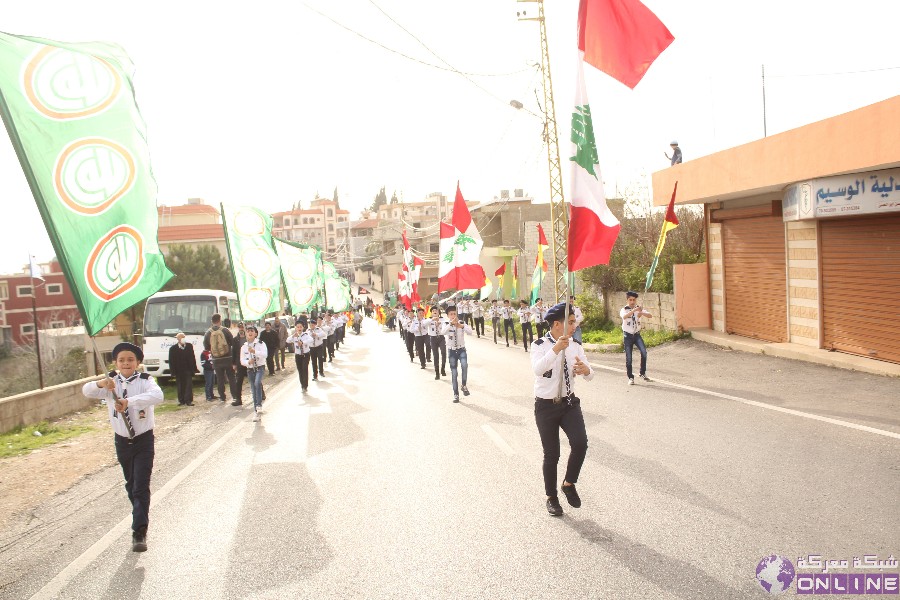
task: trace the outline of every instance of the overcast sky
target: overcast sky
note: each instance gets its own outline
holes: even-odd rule
[[[504,0],[335,0],[277,1],[253,5],[194,0],[138,4],[113,1],[49,2],[34,0],[3,5],[0,31],[70,41],[112,41],[124,47],[136,65],[136,96],[146,122],[159,204],[180,205],[193,196],[211,203],[251,204],[275,212],[339,189],[341,204],[356,216],[383,185],[413,202],[436,190],[452,196],[458,179],[468,200],[488,200],[504,189],[523,188],[540,202],[549,199],[546,151],[541,146],[541,120],[508,104],[516,98],[532,113],[540,113],[541,79],[533,66],[540,58],[538,24],[517,21],[516,11],[537,12],[537,5]],[[845,3],[803,1],[646,0],[676,38],[633,91],[588,66],[586,75],[602,172],[608,194],[668,165],[664,155],[671,140],[678,139],[687,160],[763,137],[761,66],[766,64],[766,116],[769,135],[883,100],[900,93],[900,50],[894,30],[900,21],[900,2],[868,0]],[[17,217],[0,238],[0,272],[18,271],[30,251],[45,261],[54,253],[8,138],[0,135],[0,202]],[[546,7],[561,155],[567,152],[574,79],[577,0],[553,0]],[[440,69],[448,63],[470,77]],[[371,38],[388,49],[365,40],[350,30]]]

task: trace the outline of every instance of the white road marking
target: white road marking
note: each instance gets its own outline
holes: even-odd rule
[[[488,424],[482,424],[481,428],[488,436],[507,456],[511,456],[515,454],[515,452],[496,430],[495,430]]]
[[[678,388],[753,406],[835,425],[888,437],[900,440],[900,433],[893,432],[862,425],[850,422],[774,405],[730,395],[654,378],[654,382]],[[618,373],[622,372],[621,368],[598,365],[591,363],[592,368],[597,368]]]
[[[38,600],[58,598],[62,590],[77,576],[93,562],[115,542],[130,529],[132,518],[129,516],[124,518],[107,533],[67,566],[36,593],[32,596],[30,600]],[[252,412],[221,437],[183,469],[169,480],[166,484],[152,495],[151,506],[159,503],[211,456],[215,453],[231,438],[235,435],[251,421]],[[281,396],[280,392],[273,395]]]

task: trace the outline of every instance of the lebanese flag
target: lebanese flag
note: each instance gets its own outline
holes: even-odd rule
[[[572,121],[571,180],[569,226],[567,246],[568,252],[568,271],[572,272],[600,264],[608,264],[611,251],[619,233],[620,223],[608,208],[602,183],[600,179],[600,171],[590,109],[584,81],[583,60],[579,60],[577,70],[577,84]],[[584,53],[578,52],[582,59]]]
[[[424,267],[424,261],[420,258],[414,255],[413,260],[413,267],[410,273],[410,284],[411,292],[410,297],[412,302],[418,302],[422,300],[418,292],[418,284],[422,268]]]
[[[410,296],[410,292],[405,270],[405,264],[404,266],[404,270],[399,271],[397,275],[398,277],[398,295],[401,302],[407,309],[411,309],[412,304]]]
[[[580,0],[578,23],[578,48],[584,55],[584,60],[632,89],[637,85],[656,58],[674,41],[674,37],[656,15],[638,0]]]
[[[404,246],[404,250],[403,254],[404,260],[403,269],[406,273],[406,281],[409,292],[410,302],[417,302],[421,300],[418,293],[418,284],[419,278],[424,261],[412,253],[411,247],[406,234],[405,228],[402,233],[402,238]]]
[[[472,218],[462,195],[458,183],[452,217],[452,224],[440,223],[439,272],[438,293],[448,290],[480,289],[484,284],[485,274],[480,264],[480,253],[483,246],[483,241]]]

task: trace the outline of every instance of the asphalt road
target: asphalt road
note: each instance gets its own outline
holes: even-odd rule
[[[541,448],[534,422],[529,354],[482,339],[469,341],[469,397],[454,405],[449,382],[410,363],[399,337],[367,319],[362,336],[352,334],[323,379],[304,397],[294,376],[270,389],[262,422],[252,423],[250,410],[214,405],[206,415],[175,431],[158,432],[148,553],[130,552],[130,512],[118,468],[109,468],[83,481],[36,512],[32,528],[0,541],[0,598],[468,598],[753,599],[767,596],[754,577],[757,563],[766,555],[851,559],[863,555],[900,556],[900,386],[896,380],[721,349],[688,340],[650,350],[650,382],[627,387],[621,354],[591,355],[595,379],[577,382],[588,429],[589,451],[579,484],[583,506],[555,519],[545,513],[541,468]]]

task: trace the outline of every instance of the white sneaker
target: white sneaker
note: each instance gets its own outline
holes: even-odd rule
[[[256,407],[256,412],[259,416],[260,415],[263,413],[263,409],[261,405]]]
[[[260,412],[256,411],[254,416],[253,421],[256,422],[260,421],[261,418],[259,413]]]
[[[635,380],[633,378],[629,378],[628,383],[628,385],[635,385]]]

